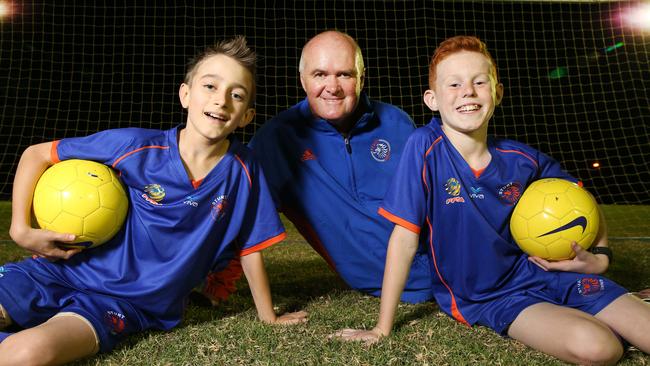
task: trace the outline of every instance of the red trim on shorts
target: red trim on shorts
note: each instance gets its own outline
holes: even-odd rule
[[[228,265],[222,270],[218,272],[212,272],[208,274],[201,292],[203,295],[210,299],[213,305],[215,305],[228,299],[229,296],[236,291],[236,282],[240,279],[243,272],[241,264],[240,257],[236,257],[229,261]]]
[[[419,235],[421,230],[419,226],[405,220],[391,213],[384,209],[381,206],[378,210],[378,214],[384,217],[390,221],[398,225],[403,227],[412,232]]]
[[[282,232],[282,233],[276,236],[266,240],[253,246],[243,250],[240,252],[240,256],[244,256],[261,250],[269,247],[285,239],[286,237],[286,232]]]

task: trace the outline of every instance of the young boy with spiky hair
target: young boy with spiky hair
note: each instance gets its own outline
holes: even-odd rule
[[[604,221],[594,244],[599,249],[593,253],[572,244],[577,256],[572,260],[549,262],[524,254],[511,238],[508,222],[518,196],[505,194],[514,190],[521,192],[532,182],[540,178],[554,177],[577,181],[562,170],[558,162],[528,146],[514,141],[487,137],[488,123],[503,94],[503,85],[499,83],[495,63],[484,43],[475,37],[457,36],[442,42],[433,56],[429,71],[429,88],[424,95],[425,104],[433,111],[439,111],[441,117],[416,130],[407,143],[395,177],[379,210],[380,214],[395,224],[389,243],[378,324],[371,330],[341,330],[335,336],[350,340],[361,340],[371,343],[390,334],[398,302],[413,256],[420,245],[428,248],[432,264],[435,297],[440,309],[456,320],[469,326],[478,324],[489,327],[501,335],[512,337],[531,347],[569,362],[592,364],[608,364],[616,362],[624,353],[619,336],[646,353],[650,352],[650,307],[615,283],[599,274],[606,271],[610,258]]]
[[[0,365],[60,364],[101,352],[108,352],[127,335],[149,329],[169,330],[181,322],[186,297],[215,266],[239,254],[260,319],[268,323],[292,324],[306,321],[306,313],[300,312],[277,316],[273,310],[268,282],[260,251],[282,240],[285,234],[261,171],[247,148],[229,135],[236,129],[250,123],[254,116],[253,102],[255,90],[255,54],[247,47],[245,38],[237,37],[209,48],[190,62],[185,81],[178,90],[181,103],[188,112],[186,124],[166,131],[132,128],[103,131],[86,137],[70,138],[29,146],[20,159],[13,187],[11,237],[20,246],[35,254],[35,258],[0,267],[0,327],[12,325],[22,330],[5,334],[0,347]],[[113,239],[102,246],[86,251],[61,247],[56,242],[72,242],[74,235],[31,228],[30,209],[35,184],[44,170],[55,162],[74,158],[101,162],[119,171],[130,198],[130,209],[122,229]]]

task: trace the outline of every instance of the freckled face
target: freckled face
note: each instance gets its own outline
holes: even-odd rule
[[[249,107],[253,82],[253,78],[250,72],[236,61],[228,56],[218,54],[207,58],[200,62],[195,71],[190,84],[183,83],[178,91],[182,106],[188,110],[187,124],[186,128],[190,133],[199,135],[209,140],[219,141],[225,138],[238,127],[242,127],[251,122],[255,114],[254,109]]]
[[[448,56],[437,65],[435,86],[433,90],[428,90],[425,94],[425,102],[430,109],[440,112],[443,123],[443,127],[452,129],[462,133],[469,133],[479,130],[487,130],[487,124],[493,113],[496,105],[500,102],[503,92],[503,86],[497,83],[493,67],[488,59],[478,52],[462,51]]]

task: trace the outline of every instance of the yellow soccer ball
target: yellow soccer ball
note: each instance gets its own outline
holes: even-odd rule
[[[102,244],[111,239],[120,229],[124,222],[128,208],[128,199],[124,189],[116,173],[108,166],[92,161],[73,159],[60,162],[47,169],[40,178],[36,186],[33,199],[33,212],[36,223],[40,228],[63,233],[71,233],[76,235],[75,242],[67,247],[91,248]]]
[[[571,242],[575,241],[583,248],[588,249],[593,243],[598,231],[599,223],[599,213],[597,204],[593,198],[587,191],[576,184],[563,179],[547,178],[533,182],[524,192],[518,202],[511,216],[510,225],[511,235],[522,250],[532,256],[536,256],[549,260],[562,260],[574,258],[575,254],[571,248]]]

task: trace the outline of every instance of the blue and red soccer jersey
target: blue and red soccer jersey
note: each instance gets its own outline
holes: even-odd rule
[[[313,116],[306,99],[265,123],[250,142],[255,156],[263,167],[271,192],[278,207],[294,224],[305,238],[351,288],[376,296],[380,296],[388,241],[393,226],[377,214],[377,209],[394,174],[408,136],[413,132],[414,126],[407,114],[398,108],[388,104],[370,100],[362,93],[359,106],[366,111],[345,137],[326,121]],[[402,300],[410,302],[422,302],[432,298],[430,264],[424,247],[416,256]]]
[[[64,139],[54,143],[52,157],[54,161],[76,158],[98,161],[112,167],[118,171],[127,190],[130,203],[129,211],[122,230],[111,240],[102,246],[82,252],[65,261],[50,262],[43,259],[27,260],[30,273],[40,272],[49,281],[60,283],[85,294],[97,294],[126,301],[135,311],[140,319],[128,319],[109,313],[108,317],[116,321],[140,323],[139,329],[169,329],[178,324],[183,312],[185,299],[192,289],[202,281],[210,270],[218,270],[236,255],[245,255],[262,249],[282,240],[285,234],[261,171],[253,160],[247,147],[232,139],[229,149],[218,165],[201,181],[192,181],[188,175],[179,154],[177,128],[165,131],[130,128],[104,131],[87,137]],[[0,298],[1,303],[13,314],[11,304]],[[13,264],[4,267],[9,270],[19,270]]]
[[[546,289],[556,275],[563,279],[579,274],[545,272],[530,262],[511,237],[509,226],[510,215],[521,194],[530,183],[541,178],[554,177],[577,181],[563,171],[556,161],[528,146],[514,141],[488,138],[488,148],[492,158],[490,164],[481,172],[473,171],[444,134],[438,120],[434,118],[429,124],[416,130],[407,143],[393,181],[380,208],[380,214],[389,220],[420,235],[420,244],[428,248],[431,255],[435,297],[441,309],[457,320],[466,324],[481,322],[500,332],[505,332],[509,324],[523,308],[535,302],[550,300],[546,296],[526,298],[527,289],[547,294],[554,293],[555,289]],[[603,304],[581,304],[587,301],[585,290],[577,287],[575,297],[570,303],[587,311],[592,311]],[[606,302],[621,294],[618,289],[609,293]],[[593,278],[577,278],[566,281],[568,288],[573,281],[589,281]],[[561,288],[558,292],[568,294],[571,290]],[[596,282],[603,283],[599,277],[594,277]]]

